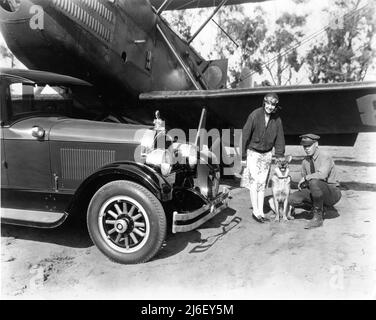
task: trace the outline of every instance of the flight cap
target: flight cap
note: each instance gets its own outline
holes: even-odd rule
[[[310,146],[314,143],[318,141],[320,138],[320,136],[314,134],[308,133],[310,134],[305,134],[300,136],[301,140],[301,143],[299,143],[303,146]]]

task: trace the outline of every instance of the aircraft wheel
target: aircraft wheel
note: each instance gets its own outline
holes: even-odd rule
[[[92,240],[99,250],[112,260],[119,263],[128,264],[142,263],[151,259],[158,251],[162,245],[166,235],[166,217],[162,206],[158,199],[148,190],[142,186],[136,183],[127,181],[114,181],[105,185],[96,192],[89,205],[87,213],[87,223],[90,236]]]

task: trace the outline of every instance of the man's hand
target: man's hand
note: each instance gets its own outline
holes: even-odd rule
[[[302,178],[301,179],[298,184],[298,188],[300,192],[302,189],[302,183],[303,185],[306,181],[304,177]],[[303,186],[304,188],[304,185]]]

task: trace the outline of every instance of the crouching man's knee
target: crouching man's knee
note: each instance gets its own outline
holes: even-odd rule
[[[290,195],[288,199],[288,204],[293,207],[297,207],[297,206],[301,205],[302,201],[301,197],[299,195],[298,197],[298,192],[295,192],[291,194]]]
[[[321,197],[323,196],[322,183],[323,182],[318,179],[313,179],[309,180],[309,188],[311,193],[313,197]]]
[[[310,190],[312,188],[317,188],[321,189],[320,188],[321,181],[318,179],[312,179],[307,182],[309,182],[309,186]]]

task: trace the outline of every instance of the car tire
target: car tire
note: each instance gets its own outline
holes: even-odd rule
[[[89,233],[92,240],[99,250],[111,260],[123,264],[133,264],[146,262],[155,256],[161,247],[166,235],[166,218],[164,210],[160,202],[148,189],[134,182],[118,180],[108,183],[99,189],[94,195],[89,204],[87,214],[87,224]]]

